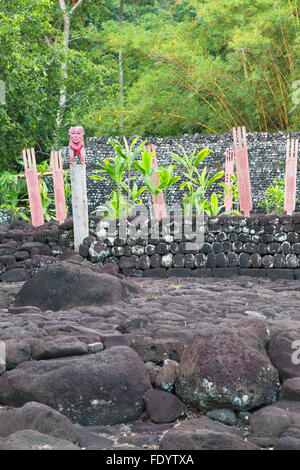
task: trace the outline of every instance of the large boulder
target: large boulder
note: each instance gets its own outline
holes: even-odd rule
[[[268,337],[268,331],[264,322],[257,320],[247,320],[206,328],[194,337],[183,353],[178,370],[175,386],[176,393],[182,401],[200,410],[204,410],[216,408],[229,408],[242,411],[248,410],[270,404],[276,401],[280,385],[277,371],[270,361],[266,353],[266,345]]]
[[[0,377],[0,404],[11,406],[21,406],[30,401],[47,404],[68,417],[74,422],[84,425],[113,424],[133,421],[140,416],[144,409],[143,395],[151,386],[146,368],[141,358],[130,348],[126,346],[120,346],[110,348],[99,353],[57,359],[25,362]]]
[[[27,305],[36,306],[44,310],[51,310],[55,311],[79,306],[90,305],[100,305],[109,304],[128,299],[131,293],[139,293],[138,287],[134,285],[107,274],[99,273],[94,271],[85,265],[72,263],[66,261],[64,262],[51,264],[41,269],[29,280],[23,285],[15,301],[15,306],[23,306]]]

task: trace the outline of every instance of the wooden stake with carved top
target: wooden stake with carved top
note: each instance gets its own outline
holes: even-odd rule
[[[40,191],[39,180],[36,165],[36,161],[34,148],[29,149],[25,149],[22,151],[28,192],[29,200],[31,215],[32,225],[37,227],[44,224],[44,219]]]
[[[53,181],[55,202],[56,212],[56,217],[59,223],[63,223],[67,216],[65,195],[64,182],[64,174],[63,169],[62,156],[61,151],[51,151],[51,160],[50,164],[53,175]]]
[[[237,128],[233,128],[233,134],[234,148],[236,163],[238,184],[239,192],[240,208],[244,215],[248,217],[250,216],[250,212],[252,208],[252,204],[251,187],[249,169],[248,156],[246,136],[246,130],[244,126],[242,129],[239,127]]]
[[[287,142],[286,163],[285,182],[285,191],[284,208],[288,215],[292,215],[296,205],[296,185],[297,169],[298,147],[298,139],[288,139]]]

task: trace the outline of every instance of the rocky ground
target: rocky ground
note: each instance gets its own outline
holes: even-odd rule
[[[296,340],[300,340],[300,281],[242,277],[234,279],[203,278],[125,279],[97,273],[76,263],[65,262],[59,264],[72,273],[64,276],[55,264],[45,268],[26,283],[0,284],[0,340],[6,344],[6,365],[0,365],[0,449],[178,449],[300,449],[300,363]],[[95,288],[91,294],[93,302],[89,302],[87,282],[84,276],[88,271],[88,282],[108,283],[107,294],[98,296]],[[61,290],[59,303],[50,301],[57,296],[59,285],[53,290],[47,283],[50,269],[58,269],[50,276],[60,276]],[[86,305],[79,304],[79,290],[84,288]],[[44,272],[45,280],[37,277]],[[42,284],[47,292],[42,296]]]

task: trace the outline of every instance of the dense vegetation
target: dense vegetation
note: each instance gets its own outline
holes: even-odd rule
[[[6,87],[6,104],[0,104],[0,170],[15,168],[22,148],[34,145],[40,162],[48,157],[51,147],[68,143],[67,130],[71,124],[83,124],[87,135],[111,136],[130,135],[178,135],[184,133],[229,131],[235,125],[246,125],[248,131],[299,130],[300,103],[300,0],[176,0],[86,0],[0,0],[0,45],[1,49],[0,76]]]

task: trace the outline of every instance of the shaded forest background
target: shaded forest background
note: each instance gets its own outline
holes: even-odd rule
[[[0,79],[6,84],[6,104],[0,104],[0,170],[16,168],[22,148],[34,146],[39,160],[45,160],[52,148],[68,144],[67,130],[72,125],[83,125],[88,136],[152,135],[157,136],[179,135],[186,133],[219,133],[230,131],[233,126],[245,125],[248,131],[299,131],[300,105],[300,0],[127,0],[0,0]]]

